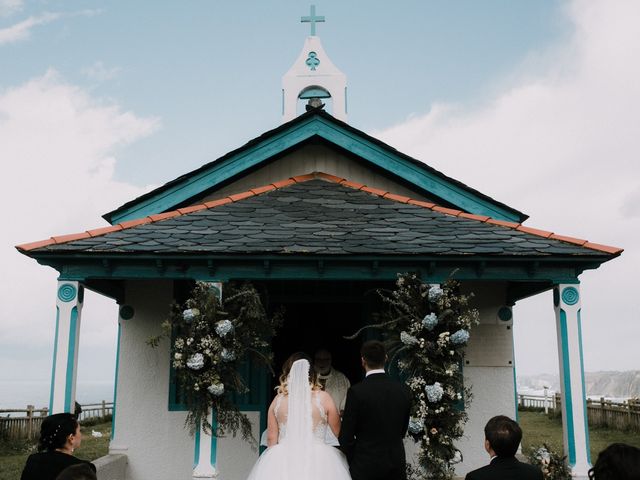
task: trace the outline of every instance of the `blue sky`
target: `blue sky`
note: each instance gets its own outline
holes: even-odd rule
[[[633,302],[635,267],[640,261],[640,169],[638,162],[640,131],[640,32],[633,20],[640,17],[640,4],[633,1],[455,1],[347,2],[334,0],[317,3],[317,14],[327,17],[316,29],[330,58],[349,78],[349,123],[485,193],[532,216],[526,225],[626,248],[623,257],[583,276],[585,367],[589,370],[640,368],[638,359],[627,354],[640,334],[639,309]],[[309,13],[309,3],[286,1],[247,1],[129,2],[0,0],[0,154],[8,181],[0,193],[4,205],[10,205],[0,237],[0,259],[5,267],[0,297],[3,328],[0,332],[0,378],[46,379],[50,373],[56,273],[16,253],[13,245],[104,225],[100,215],[156,186],[209,162],[281,123],[281,78],[298,56],[309,29],[299,18]],[[515,306],[516,359],[520,373],[551,372],[558,370],[551,297],[542,295]],[[80,377],[100,380],[112,377],[115,336],[115,305],[89,294],[83,318]]]

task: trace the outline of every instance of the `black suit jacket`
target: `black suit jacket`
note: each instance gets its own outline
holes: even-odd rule
[[[353,386],[348,390],[339,438],[340,445],[349,462],[352,480],[404,480],[406,476],[406,464],[403,440],[406,434],[410,415],[411,396],[408,387],[384,373],[369,375],[361,382]]]
[[[465,480],[543,480],[543,476],[542,472],[538,467],[518,461],[515,457],[495,457],[488,465],[470,472],[466,475]]]

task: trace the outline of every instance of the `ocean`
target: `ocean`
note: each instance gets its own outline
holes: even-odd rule
[[[37,408],[48,407],[50,391],[50,381],[32,381],[0,380],[0,409],[19,409],[26,408],[27,405],[33,405]],[[89,404],[98,403],[104,400],[108,402],[113,402],[114,385],[113,381],[78,381],[76,388],[77,401],[81,404]]]

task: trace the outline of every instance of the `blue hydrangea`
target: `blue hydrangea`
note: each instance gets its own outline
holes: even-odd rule
[[[410,433],[417,434],[423,431],[424,426],[422,420],[418,418],[412,417],[411,417],[409,421],[408,429]]]
[[[195,309],[187,309],[183,311],[183,318],[186,323],[190,323],[200,314],[199,310],[194,308]]]
[[[216,333],[221,337],[223,337],[232,332],[234,328],[232,322],[229,320],[224,320],[217,322],[215,328]]]
[[[452,334],[450,338],[451,343],[458,345],[465,344],[467,343],[470,337],[469,333],[467,330],[461,329]]]
[[[443,295],[443,291],[440,285],[435,284],[437,285],[431,285],[428,294],[428,298],[430,302],[435,302]]]
[[[422,323],[424,327],[425,328],[430,331],[438,324],[438,318],[436,314],[434,313],[430,313],[423,318]]]
[[[200,353],[195,353],[188,358],[187,363],[187,367],[193,370],[199,370],[204,367],[204,356]]]
[[[433,385],[429,385],[425,386],[425,392],[427,396],[428,401],[434,403],[438,402],[443,398],[444,390],[439,382],[435,382]]]
[[[403,344],[408,345],[414,345],[419,344],[419,340],[415,337],[411,335],[404,331],[402,331],[400,335],[400,339]]]
[[[228,362],[232,361],[236,359],[236,355],[233,351],[226,348],[223,348],[223,349],[220,355],[221,355],[221,359],[226,362]]]
[[[224,384],[220,383],[216,383],[207,387],[208,392],[215,396],[221,396],[224,392]]]

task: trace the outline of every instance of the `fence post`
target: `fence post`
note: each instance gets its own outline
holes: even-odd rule
[[[544,409],[545,415],[548,415],[548,387],[546,386],[544,386]]]
[[[33,421],[34,409],[35,409],[34,405],[28,405],[27,408],[27,438],[32,441],[33,435]]]
[[[102,400],[102,418],[104,419],[106,416],[106,401],[104,400]]]

